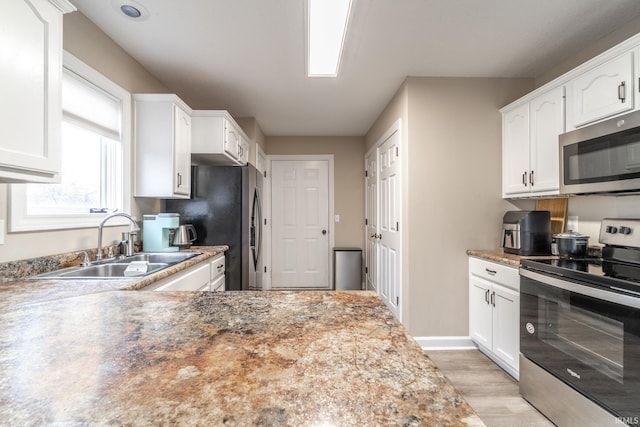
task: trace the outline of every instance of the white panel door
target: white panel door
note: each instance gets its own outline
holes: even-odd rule
[[[365,159],[365,169],[366,171],[365,184],[366,191],[365,196],[365,214],[366,222],[365,226],[366,246],[366,259],[365,280],[367,290],[377,290],[378,262],[379,253],[378,237],[378,169],[377,164],[378,150],[374,149]]]
[[[400,259],[401,240],[399,231],[400,221],[400,197],[401,185],[399,171],[400,173],[400,135],[397,130],[387,138],[378,149],[378,171],[379,175],[378,184],[379,209],[378,226],[379,261],[378,268],[379,275],[377,282],[379,294],[395,315],[399,318],[400,288],[401,284],[400,277],[400,270],[401,266]]]
[[[329,277],[329,238],[328,234],[329,214],[329,166],[326,160],[309,161],[297,160],[275,160],[271,162],[272,210],[272,289],[293,288],[317,288],[328,289],[332,286]]]

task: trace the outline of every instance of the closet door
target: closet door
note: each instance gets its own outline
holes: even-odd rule
[[[367,290],[377,290],[378,258],[378,241],[377,237],[378,233],[378,176],[377,163],[378,151],[375,147],[365,158],[365,223],[365,240],[366,244],[365,257],[365,282]]]
[[[379,219],[378,236],[380,256],[379,261],[378,289],[381,296],[395,315],[399,318],[400,290],[401,283],[400,279],[401,265],[400,258],[401,242],[399,230],[400,192],[401,192],[400,171],[400,136],[398,130],[383,142],[378,151],[379,178],[378,182],[379,192]]]
[[[402,243],[400,231],[401,207],[401,151],[400,122],[396,122],[365,156],[365,234],[365,258],[366,262],[365,277],[367,289],[375,290],[399,320],[402,320],[400,304],[401,296],[402,275],[401,251]]]

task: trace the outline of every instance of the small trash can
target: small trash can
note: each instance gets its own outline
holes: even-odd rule
[[[334,260],[334,290],[362,290],[362,249],[358,248],[341,248],[333,248]]]

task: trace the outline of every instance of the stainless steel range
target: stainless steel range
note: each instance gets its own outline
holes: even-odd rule
[[[618,426],[623,425],[640,426],[640,219],[604,219],[601,224],[599,241],[604,245],[601,258],[538,260],[523,260],[521,269],[520,330],[520,393],[558,426]]]

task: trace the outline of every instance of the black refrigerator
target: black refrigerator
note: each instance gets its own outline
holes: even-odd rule
[[[226,290],[262,289],[262,276],[261,271],[263,267],[261,250],[262,236],[262,174],[252,165],[242,166],[192,166],[191,199],[187,200],[170,199],[165,201],[165,211],[179,213],[182,224],[191,224],[195,227],[197,238],[193,245],[229,245],[229,250],[226,254]]]

